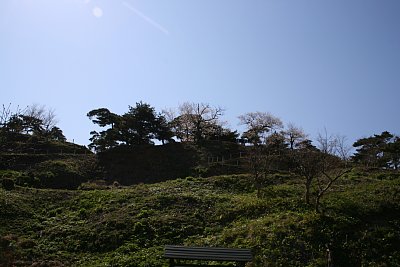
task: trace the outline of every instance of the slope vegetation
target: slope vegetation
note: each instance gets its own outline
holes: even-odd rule
[[[168,262],[162,258],[163,244],[178,244],[207,246],[242,247],[251,248],[254,254],[254,261],[247,266],[326,266],[329,260],[337,266],[400,266],[400,181],[398,173],[353,171],[345,177],[323,201],[324,214],[316,214],[313,209],[303,204],[303,181],[298,177],[283,173],[269,177],[274,184],[263,189],[261,197],[257,197],[251,177],[247,175],[218,176],[207,178],[196,178],[190,177],[153,184],[141,184],[129,187],[114,187],[90,184],[83,185],[81,190],[70,191],[64,190],[19,188],[9,191],[0,188],[0,266],[168,266]]]

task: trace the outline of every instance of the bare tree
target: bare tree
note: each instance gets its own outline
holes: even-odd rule
[[[325,157],[323,167],[321,171],[320,175],[317,176],[317,192],[315,200],[315,211],[319,213],[321,212],[320,207],[322,198],[328,191],[336,181],[342,177],[347,173],[351,171],[351,169],[345,168],[336,160],[332,158]],[[333,161],[333,166],[331,165]]]
[[[314,207],[316,212],[320,213],[321,200],[329,191],[337,180],[341,178],[347,173],[351,171],[351,169],[346,167],[346,163],[336,156],[325,153],[317,149],[309,148],[303,148],[301,149],[292,151],[294,165],[295,167],[294,171],[305,179],[305,200],[306,204],[314,203]],[[315,198],[312,200],[313,192],[315,192]]]
[[[321,171],[322,161],[323,154],[314,147],[308,146],[310,147],[305,147],[291,152],[292,158],[294,165],[293,171],[305,179],[305,196],[304,194],[305,203],[309,205],[311,202],[311,195],[312,185],[315,179],[317,178]]]
[[[3,103],[2,108],[2,112],[0,114],[0,127],[3,127],[8,121],[11,115],[11,111],[10,108],[11,104],[10,104],[7,106],[6,107]]]
[[[253,177],[254,184],[257,190],[257,197],[261,197],[261,191],[263,182],[265,179],[266,174],[265,165],[265,156],[263,152],[263,148],[260,146],[255,146],[250,149],[249,154],[248,160],[250,171]]]
[[[326,153],[332,155],[334,155],[336,150],[336,141],[334,135],[328,134],[328,132],[326,128],[324,128],[324,133],[318,133],[316,140],[318,144],[317,145],[318,148],[321,152]]]
[[[161,115],[165,118],[167,122],[171,122],[177,117],[177,113],[175,109],[171,108],[166,108],[161,111]]]
[[[306,194],[309,194],[310,187],[314,180],[316,185],[315,209],[316,212],[320,212],[321,200],[325,194],[329,191],[335,182],[351,170],[347,166],[346,161],[349,157],[350,149],[346,144],[346,138],[340,134],[332,135],[329,134],[325,128],[323,134],[319,133],[317,139],[319,151],[313,152],[317,157],[312,158],[311,163],[308,157],[312,154],[306,153],[309,155],[302,155],[299,159],[299,164],[298,165],[306,178]],[[310,199],[309,197],[305,199],[309,205]],[[307,173],[312,174],[307,177]]]
[[[56,118],[55,110],[51,108],[47,109],[45,105],[33,104],[26,108],[23,115],[27,116],[41,120],[43,128],[47,132],[51,131],[52,128],[55,127],[58,122]]]
[[[292,123],[288,123],[287,125],[287,129],[283,132],[285,136],[287,143],[288,141],[290,145],[290,149],[294,150],[295,145],[303,141],[307,138],[307,135],[301,127],[298,127],[296,126]]]
[[[222,122],[218,119],[224,114],[224,109],[220,107],[214,107],[207,103],[197,103],[185,102],[178,107],[178,116],[173,119],[174,123],[173,127],[175,131],[178,138],[185,141],[193,141],[197,142],[203,139],[205,134],[209,128],[213,127],[216,125],[222,125]],[[168,114],[168,118],[171,119],[175,114],[171,111],[163,111]]]
[[[347,144],[347,140],[346,136],[338,134],[332,135],[328,135],[326,128],[325,128],[323,134],[319,133],[317,139],[318,144],[318,148],[324,153],[337,156],[343,160],[347,161],[350,157],[352,147]]]
[[[12,104],[10,103],[7,105],[3,104],[2,107],[2,109],[0,113],[0,127],[4,127],[12,118],[13,117],[18,116],[24,112],[18,107],[20,106],[17,106],[16,111],[13,112],[11,109]]]
[[[250,112],[239,116],[240,124],[247,126],[247,131],[242,135],[247,139],[254,144],[265,143],[265,138],[266,140],[267,133],[271,132],[271,131],[279,129],[283,127],[282,121],[278,118],[267,112],[261,112]]]
[[[273,184],[273,179],[270,175],[274,173],[278,170],[281,163],[281,159],[279,154],[274,153],[270,153],[269,149],[265,146],[258,145],[250,147],[247,151],[247,163],[248,169],[252,176],[254,185],[257,191],[257,197],[261,197],[261,191],[263,187]]]
[[[348,161],[351,155],[352,148],[347,142],[347,137],[343,135],[338,134],[334,136],[335,142],[335,154],[341,158],[343,160]]]

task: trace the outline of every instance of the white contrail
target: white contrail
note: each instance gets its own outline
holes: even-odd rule
[[[166,29],[161,25],[138,10],[136,9],[128,3],[124,1],[123,0],[122,4],[129,9],[139,16],[147,22],[162,32],[167,35],[169,35],[169,31]]]

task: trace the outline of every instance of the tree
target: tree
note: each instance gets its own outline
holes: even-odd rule
[[[2,149],[6,149],[10,151],[14,151],[16,142],[24,142],[24,145],[35,145],[36,142],[40,141],[42,142],[52,140],[63,142],[67,141],[61,129],[56,126],[55,112],[51,109],[47,110],[44,106],[40,106],[36,104],[28,106],[22,111],[18,106],[15,112],[11,112],[11,103],[7,106],[3,105],[2,111],[0,113],[0,146]]]
[[[302,143],[303,146],[297,150],[292,150],[291,156],[292,154],[293,167],[294,167],[293,171],[305,179],[305,202],[308,206],[311,202],[311,187],[314,180],[320,173],[321,171],[322,158],[323,154],[316,147],[311,145],[311,142],[308,140]]]
[[[318,133],[317,140],[319,150],[324,153],[333,155],[335,154],[336,146],[336,141],[333,135],[329,135],[325,127],[324,129],[324,133]]]
[[[176,117],[170,122],[170,124],[173,130],[175,136],[182,141],[194,141],[195,139],[194,128],[194,124],[192,123],[193,119],[192,120],[192,115],[183,114]]]
[[[92,121],[94,123],[106,129],[100,132],[94,131],[91,132],[92,137],[90,139],[91,143],[89,147],[99,152],[116,147],[121,145],[132,146],[148,144],[154,144],[153,140],[157,139],[163,142],[172,140],[172,135],[169,126],[164,117],[160,114],[156,114],[155,109],[148,104],[141,102],[137,102],[135,106],[129,106],[129,111],[122,115],[115,114],[105,108],[96,109],[89,112],[87,115]]]
[[[321,200],[326,193],[330,190],[334,183],[344,175],[350,171],[350,169],[346,167],[345,162],[337,156],[333,154],[330,154],[326,151],[333,151],[329,147],[325,147],[325,151],[320,150],[311,144],[311,140],[306,140],[300,143],[300,148],[296,150],[292,150],[292,155],[294,166],[294,171],[305,179],[305,201],[307,205],[311,204],[312,188],[313,184],[315,184],[315,192],[314,207],[316,212],[320,213]],[[326,140],[320,140],[324,144],[330,143]]]
[[[270,132],[275,129],[283,128],[283,122],[278,118],[269,113],[263,112],[250,112],[239,116],[240,124],[246,126],[247,130],[243,133],[242,138],[243,138],[254,145],[260,144],[264,142],[265,143],[266,134]]]
[[[285,141],[285,137],[283,132],[275,132],[266,137],[265,141],[265,145],[267,149],[268,153],[281,154],[288,146],[286,142]]]
[[[36,136],[43,136],[45,132],[45,130],[43,126],[43,123],[41,119],[33,116],[25,115],[19,115],[19,117],[21,121],[24,133],[26,134],[30,134]]]
[[[286,140],[289,144],[290,145],[290,149],[293,150],[297,144],[306,139],[307,135],[302,128],[296,126],[292,123],[288,123],[287,128],[288,129],[283,132]]]
[[[172,120],[171,124],[174,131],[176,137],[183,141],[190,141],[199,142],[205,139],[207,134],[208,136],[212,129],[216,129],[216,125],[222,126],[219,119],[223,114],[224,110],[220,107],[213,107],[207,103],[194,103],[186,102],[179,106],[178,111],[179,115]]]
[[[351,171],[351,169],[347,168],[339,158],[334,156],[325,154],[322,158],[323,162],[322,163],[321,173],[317,177],[317,192],[315,202],[315,211],[319,213],[321,212],[320,208],[321,202],[322,197],[326,194],[333,184],[347,173]]]
[[[3,128],[8,123],[10,119],[15,113],[14,114],[11,110],[11,102],[10,104],[6,106],[7,105],[2,104],[2,109],[0,115],[0,128]],[[18,114],[20,113],[18,112],[17,112]]]
[[[94,150],[97,152],[101,152],[115,147],[119,145],[118,140],[118,136],[119,136],[118,132],[115,128],[111,128],[100,132],[94,131],[90,131],[91,137],[89,140],[91,142],[88,146],[89,148]]]
[[[23,112],[18,106],[15,112],[11,112],[11,102],[7,107],[3,103],[2,110],[2,111],[0,115],[0,122],[1,132],[2,134],[11,133],[22,133],[24,129],[24,122],[21,117],[25,114]]]
[[[122,133],[122,138],[125,143],[130,146],[134,145],[149,144],[153,144],[152,139],[155,139],[156,135],[157,127],[157,116],[153,107],[146,103],[141,102],[137,102],[135,107],[129,106],[129,111],[122,116],[123,120]]]
[[[384,148],[384,152],[387,156],[388,161],[387,162],[387,166],[396,170],[399,170],[400,164],[400,137],[396,136],[393,141],[393,142],[386,144],[388,145]]]
[[[3,130],[5,131],[3,132],[18,134],[23,132],[24,128],[24,123],[21,117],[23,115],[17,114],[13,114],[4,125]]]
[[[27,116],[28,117],[34,118],[41,121],[41,126],[45,132],[50,132],[52,128],[56,126],[58,122],[56,118],[55,110],[50,108],[48,110],[45,105],[33,104],[29,106],[27,106],[27,107],[23,113],[23,115]]]
[[[222,127],[221,125],[215,124],[207,128],[207,130],[204,134],[204,139],[208,140],[221,141],[236,143],[239,136],[238,132],[237,131],[233,131],[227,128]]]
[[[285,143],[285,139],[282,133],[276,132],[271,133],[272,131],[282,127],[283,125],[280,119],[268,113],[260,112],[252,112],[239,116],[240,124],[246,125],[247,130],[242,135],[242,140],[253,145],[249,150],[249,158],[248,156],[250,170],[253,176],[254,182],[257,189],[257,196],[260,196],[262,188],[266,182],[269,174],[281,168],[284,161],[283,159],[287,146]]]
[[[328,135],[327,131],[328,130],[324,129],[324,133],[319,133],[317,139],[318,144],[318,148],[324,153],[337,156],[343,160],[347,162],[350,158],[350,154],[352,149],[348,144],[347,146],[347,140],[346,136],[338,134],[332,135]]]
[[[118,145],[118,143],[120,140],[120,128],[122,124],[122,117],[112,112],[106,108],[101,108],[95,109],[87,113],[87,116],[91,119],[93,123],[98,125],[101,127],[109,127],[101,132],[94,131],[90,131],[92,136],[89,140],[91,141],[89,148],[99,152],[112,148]]]
[[[59,127],[55,126],[53,127],[52,127],[48,134],[50,139],[53,140],[64,142],[66,141],[66,137],[64,136],[63,132]]]
[[[384,130],[380,135],[376,135],[369,137],[360,139],[356,141],[352,146],[356,148],[356,152],[353,157],[355,162],[361,163],[368,167],[387,167],[389,163],[392,159],[390,159],[390,155],[387,150],[390,143],[396,143],[394,135]]]
[[[266,178],[267,172],[266,165],[265,148],[261,146],[255,146],[251,147],[249,152],[248,161],[251,173],[253,177],[254,184],[257,190],[257,197],[261,197],[261,190],[263,186],[263,183]]]
[[[171,129],[171,127],[169,123],[167,121],[165,117],[161,114],[159,114],[156,120],[156,124],[155,137],[157,140],[161,141],[164,146],[165,142],[174,142],[174,138],[173,140],[174,135]]]
[[[101,108],[93,110],[92,110],[86,114],[91,119],[93,123],[97,124],[101,127],[111,126],[109,127],[113,128],[120,120],[120,116],[111,112],[106,108]]]
[[[264,186],[269,185],[272,183],[271,179],[267,179],[269,175],[279,170],[282,170],[286,168],[288,163],[287,158],[287,144],[285,143],[284,136],[280,133],[273,133],[266,138],[266,144],[250,146],[248,149],[248,164],[249,170],[253,177],[254,184],[257,190],[257,196],[260,197],[261,195],[261,190]]]
[[[347,144],[347,137],[343,135],[337,134],[335,137],[335,151],[336,149],[335,155],[336,155],[346,162],[349,161],[352,149],[352,147]]]

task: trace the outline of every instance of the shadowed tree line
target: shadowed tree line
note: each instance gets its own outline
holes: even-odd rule
[[[61,129],[55,125],[58,123],[56,117],[54,109],[46,109],[46,107],[35,104],[28,106],[24,109],[20,109],[19,107],[14,111],[11,110],[11,103],[7,106],[3,105],[0,115],[0,126],[1,136],[12,138],[21,135],[27,135],[41,139],[63,141],[67,141]]]
[[[101,130],[91,132],[89,148],[99,152],[120,146],[133,147],[140,145],[154,145],[157,141],[162,144],[177,142],[185,142],[200,144],[205,141],[222,141],[236,143],[252,147],[262,146],[269,155],[282,154],[286,150],[295,150],[313,147],[312,142],[302,128],[290,123],[285,126],[278,117],[266,112],[251,112],[238,116],[240,124],[245,126],[245,131],[240,135],[237,130],[230,130],[222,119],[225,109],[205,103],[183,103],[178,108],[165,110],[158,112],[150,104],[139,102],[134,106],[129,106],[128,111],[120,116],[106,108],[92,109],[87,115]],[[347,162],[357,163],[367,167],[373,167],[398,170],[400,164],[400,137],[386,131],[375,135],[357,140],[353,145],[355,152],[351,155],[353,148],[347,144],[346,137],[341,135],[328,135],[325,129],[325,133],[321,134],[316,138],[317,148],[322,153],[336,156]],[[55,111],[42,105],[35,104],[22,108],[18,107],[12,110],[11,104],[3,105],[0,114],[0,148],[14,150],[6,145],[15,141],[53,141],[66,142],[66,137],[58,126]]]
[[[120,146],[154,145],[156,139],[163,144],[179,141],[199,143],[205,140],[220,140],[236,142],[238,136],[237,131],[233,132],[228,129],[223,127],[223,123],[218,120],[223,113],[223,109],[202,103],[185,103],[180,106],[177,111],[171,109],[158,113],[147,103],[139,102],[134,106],[129,106],[128,111],[121,115],[116,114],[105,108],[95,109],[86,114],[93,122],[105,130],[99,131],[92,131],[90,141],[89,147],[97,152],[101,152],[113,148]]]
[[[358,140],[351,146],[347,144],[347,138],[340,134],[328,135],[327,131],[320,133],[316,139],[316,147],[302,128],[290,122],[285,126],[281,119],[267,112],[248,112],[238,117],[241,125],[245,126],[244,132],[240,135],[237,130],[233,130],[228,128],[222,118],[225,109],[205,103],[183,103],[178,108],[165,110],[156,113],[156,109],[147,103],[139,102],[134,106],[129,106],[128,111],[121,115],[116,114],[105,108],[91,110],[87,115],[92,121],[102,129],[101,131],[92,131],[89,148],[99,152],[120,146],[134,147],[138,145],[154,145],[157,140],[163,144],[174,142],[190,142],[196,144],[211,140],[223,141],[241,144],[250,147],[263,147],[267,154],[282,154],[286,150],[292,151],[306,149],[337,157],[346,162],[358,163],[368,167],[380,167],[390,169],[399,169],[400,137],[386,131],[380,134]],[[355,147],[355,154],[351,154]]]
[[[54,110],[35,104],[22,109],[18,107],[14,109],[9,105],[3,105],[0,114],[0,181],[7,183],[22,186],[41,188],[59,188],[76,189],[83,182],[96,175],[95,165],[96,161],[95,157],[88,149],[83,146],[68,143],[62,131],[57,125],[57,121]]]
[[[271,174],[281,171],[288,171],[303,177],[305,192],[304,199],[307,204],[314,204],[316,210],[320,211],[320,201],[333,184],[350,170],[354,166],[360,166],[398,170],[400,163],[400,138],[388,132],[357,140],[352,147],[347,144],[346,136],[340,135],[329,135],[326,130],[318,135],[314,145],[302,128],[292,123],[284,124],[281,119],[267,112],[249,112],[239,116],[240,123],[245,129],[241,135],[235,130],[228,128],[222,118],[225,109],[205,103],[184,103],[173,109],[168,109],[158,112],[148,103],[138,102],[133,106],[129,106],[127,112],[121,115],[114,113],[106,108],[100,108],[89,111],[86,116],[100,129],[91,132],[89,148],[97,152],[99,159],[106,159],[108,168],[114,170],[125,170],[125,173],[117,172],[120,177],[133,172],[126,165],[147,166],[144,179],[162,176],[172,178],[181,175],[180,169],[185,169],[184,175],[190,174],[189,169],[195,170],[202,169],[202,175],[207,175],[206,155],[220,151],[210,151],[210,144],[214,142],[234,144],[236,151],[245,151],[246,158],[240,159],[241,171],[252,173],[254,184],[260,193],[262,188],[274,182],[271,178]],[[24,109],[11,110],[11,105],[3,106],[0,116],[0,145],[3,151],[14,149],[7,144],[28,141],[33,142],[44,141],[65,142],[66,138],[58,127],[54,111],[38,105],[29,106]],[[171,161],[163,160],[159,155],[168,157],[169,151],[175,151],[175,157],[170,157]],[[172,144],[162,149],[151,149],[156,143],[164,145]],[[121,155],[122,152],[128,159],[137,163],[127,163]],[[174,162],[182,162],[172,173]],[[171,145],[175,143],[190,145],[179,147]],[[141,157],[132,156],[136,151],[140,151]],[[138,178],[130,179],[127,175],[126,184]],[[133,173],[143,173],[138,168]],[[151,171],[158,171],[158,176]],[[355,154],[351,153],[355,148]]]

